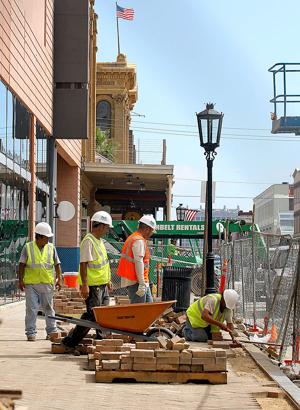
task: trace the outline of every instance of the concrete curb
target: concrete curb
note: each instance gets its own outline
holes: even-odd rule
[[[274,381],[278,384],[280,388],[286,392],[287,396],[292,404],[298,409],[300,409],[300,389],[280,370],[278,366],[274,365],[266,355],[260,349],[253,345],[245,345],[244,343],[243,347],[250,355],[259,367]]]

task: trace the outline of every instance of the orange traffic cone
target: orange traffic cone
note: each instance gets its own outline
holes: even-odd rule
[[[271,328],[271,336],[269,340],[269,342],[274,343],[276,343],[278,336],[277,328],[275,324],[273,324]]]
[[[221,295],[224,292],[226,283],[226,279],[228,268],[227,270],[228,261],[229,260],[225,259],[222,266],[221,271],[220,283],[219,292]]]

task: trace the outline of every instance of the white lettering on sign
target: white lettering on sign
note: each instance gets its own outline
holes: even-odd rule
[[[158,224],[156,228],[157,231],[204,231],[204,224],[197,224],[199,225],[193,224],[184,224],[180,225],[170,224]]]
[[[161,225],[157,225],[156,230],[165,230],[170,231],[175,229],[175,225],[163,225],[159,224]]]

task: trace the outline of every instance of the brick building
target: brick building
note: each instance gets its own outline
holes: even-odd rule
[[[94,0],[73,0],[72,5],[66,0],[47,0],[43,1],[27,0],[0,0],[0,194],[0,203],[1,227],[0,231],[1,263],[1,275],[14,275],[18,255],[27,237],[33,238],[35,224],[40,221],[48,221],[56,232],[55,240],[62,258],[64,270],[77,267],[79,252],[81,207],[81,177],[82,139],[87,139],[91,120],[88,114],[88,105],[90,94],[89,70],[96,70],[90,61],[95,61],[96,50],[94,35],[96,35],[96,16],[93,9]],[[75,208],[75,216],[71,221],[65,222],[53,219],[55,208],[54,204],[63,200],[71,201]],[[77,50],[68,46],[73,35],[76,26]],[[72,266],[64,262],[69,259],[73,261]],[[17,234],[23,228],[22,235]],[[74,18],[78,19],[74,25]],[[77,53],[75,59],[73,53]]]

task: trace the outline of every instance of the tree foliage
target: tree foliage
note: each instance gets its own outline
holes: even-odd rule
[[[114,161],[117,148],[117,144],[109,137],[109,131],[103,131],[98,128],[96,128],[96,151],[97,153],[102,155],[108,159],[112,161]]]

